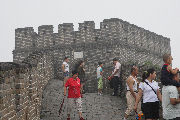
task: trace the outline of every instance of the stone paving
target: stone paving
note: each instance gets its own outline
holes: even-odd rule
[[[82,103],[83,109],[83,115],[86,120],[122,120],[124,113],[126,109],[126,103],[125,99],[120,97],[112,96],[108,94],[102,95],[100,96],[96,94],[98,93],[88,93],[84,94],[82,99],[83,105]],[[67,98],[66,98],[64,103],[62,112],[60,116],[59,116],[58,112],[60,105],[61,101],[62,103],[63,94],[63,90],[62,85],[63,87],[63,82],[59,80],[51,80],[44,91],[42,104],[41,119],[42,120],[66,120],[67,114],[66,116],[67,102]],[[71,120],[79,120],[78,113],[76,109],[73,109],[73,111],[71,115]],[[131,120],[135,120],[135,118],[136,117],[132,116],[128,119]]]

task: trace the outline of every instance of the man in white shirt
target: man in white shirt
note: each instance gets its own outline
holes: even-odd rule
[[[120,75],[120,70],[121,64],[119,63],[117,58],[114,58],[113,60],[114,66],[115,64],[114,69],[111,76],[112,80],[111,78],[112,82],[112,84],[114,91],[113,96],[117,96],[118,90],[119,81]]]
[[[65,56],[64,61],[62,65],[62,69],[64,78],[64,86],[66,82],[69,77],[69,66],[68,61],[69,63],[69,59],[70,58],[66,57]]]
[[[167,120],[180,120],[180,100],[177,87],[175,86],[169,85],[167,86],[163,86],[162,91],[162,100],[163,114],[163,118]],[[178,73],[174,75],[173,78],[175,80],[179,82],[179,73]]]

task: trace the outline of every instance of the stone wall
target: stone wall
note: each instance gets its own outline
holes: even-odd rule
[[[37,52],[30,55],[20,63],[9,62],[5,63],[0,63],[0,119],[3,120],[40,120],[40,111],[42,98],[42,94],[45,87],[49,80],[53,78],[53,71],[52,60],[51,56],[50,56],[45,53],[41,53]]]
[[[74,59],[74,52],[83,52],[83,58],[82,58],[85,62],[87,85],[91,92],[95,91],[94,84],[92,84],[96,82],[96,69],[98,61],[101,61],[105,63],[104,68],[112,68],[112,60],[115,56],[119,59],[120,63],[131,62],[136,64],[141,65],[149,61],[153,63],[153,65],[157,65],[161,66],[163,64],[162,57],[163,53],[171,53],[170,39],[144,29],[117,18],[113,18],[104,20],[100,24],[100,29],[95,29],[95,25],[94,21],[84,21],[84,23],[79,23],[78,31],[74,31],[73,24],[71,23],[67,23],[59,24],[58,29],[58,33],[53,33],[53,25],[43,25],[38,28],[38,34],[30,27],[24,28],[20,28],[16,29],[16,40],[15,38],[16,46],[13,52],[13,59],[16,64],[22,61],[27,57],[34,51],[45,52],[53,58],[54,74],[54,78],[57,78],[63,80],[62,77],[61,65],[65,56],[68,56],[70,59],[70,66],[71,70],[74,65],[79,59]],[[110,71],[107,72],[110,74]]]

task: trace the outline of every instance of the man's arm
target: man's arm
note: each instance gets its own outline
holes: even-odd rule
[[[170,102],[172,105],[176,105],[176,104],[180,103],[180,98],[176,99],[177,98],[170,98]]]
[[[66,87],[64,85],[64,96],[66,96]]]
[[[114,76],[119,70],[120,69],[116,69],[116,70],[112,75],[111,77],[115,77]]]
[[[143,92],[142,89],[139,88],[138,93],[135,104],[134,109],[136,111],[137,111],[137,107],[139,102],[140,102]]]
[[[158,99],[162,102],[162,96],[160,90],[159,92],[159,88],[157,91],[157,95]]]
[[[66,65],[62,64],[62,71],[65,72],[65,66]]]
[[[115,69],[116,69],[114,73],[113,73],[111,77],[114,77],[115,74],[119,72],[120,68],[121,65],[117,63],[116,64]]]
[[[170,102],[172,105],[176,105],[176,104],[180,103],[180,99],[178,95],[178,91],[176,87],[174,87],[174,86],[169,89]],[[177,98],[177,96],[178,96],[178,97]]]
[[[136,96],[133,89],[134,82],[131,77],[129,77],[126,82],[127,82],[127,84],[129,87],[130,91],[132,95],[135,99],[136,101]]]

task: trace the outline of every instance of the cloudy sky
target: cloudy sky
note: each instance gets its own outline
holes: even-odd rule
[[[0,0],[0,58],[0,62],[13,61],[13,57],[12,52],[15,47],[15,29],[25,27],[34,27],[36,33],[38,26],[43,25],[54,25],[54,32],[57,32],[57,28],[58,24],[65,23],[73,23],[76,31],[79,23],[86,21],[93,20],[96,24],[96,28],[99,28],[100,24],[104,19],[115,18],[119,18],[126,21],[154,32],[158,34],[162,35],[171,39],[171,44],[173,59],[173,67],[177,67],[180,68],[180,54],[179,56],[180,48],[180,4],[180,0]]]

